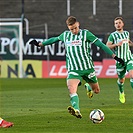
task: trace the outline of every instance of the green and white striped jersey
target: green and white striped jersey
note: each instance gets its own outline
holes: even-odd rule
[[[72,32],[68,31],[63,32],[58,38],[60,40],[64,42],[65,43],[66,53],[66,64],[68,71],[71,70],[85,70],[89,69],[94,68],[93,61],[92,63],[92,58],[90,54],[90,44],[95,42],[98,38],[92,34],[92,33],[87,30],[82,30],[80,29],[79,33],[76,35],[72,34]]]
[[[128,40],[126,41],[124,41],[122,45],[117,47],[115,47],[114,51],[117,56],[122,59],[126,62],[132,59],[133,59],[133,57],[131,53],[131,51],[129,45],[129,40],[128,42],[129,38],[130,40],[129,33],[128,31],[124,31],[121,33],[120,33],[117,31],[113,32],[112,32],[108,38],[108,42],[112,42],[113,44],[114,45],[123,40],[124,39]]]
[[[73,70],[83,70],[94,69],[94,67],[91,55],[90,52],[92,42],[93,43],[97,46],[101,48],[107,53],[112,56],[113,56],[114,53],[103,43],[94,35],[89,31],[84,29],[85,30],[82,30],[80,29],[78,34],[76,35],[72,34],[72,32],[70,31],[66,31],[62,33],[62,34],[57,37],[53,37],[41,43],[43,44],[41,45],[47,46],[45,45],[50,45],[58,41],[63,41],[65,45],[66,53],[66,66],[68,71]]]

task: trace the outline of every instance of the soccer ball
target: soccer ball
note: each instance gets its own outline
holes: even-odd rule
[[[90,116],[89,116],[91,121],[96,124],[101,123],[104,119],[105,117],[103,111],[102,111],[99,109],[95,109],[90,112]]]

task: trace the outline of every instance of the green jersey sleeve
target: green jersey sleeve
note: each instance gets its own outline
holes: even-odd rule
[[[109,48],[97,38],[94,34],[89,31],[87,33],[87,40],[93,43],[97,46],[101,48],[107,53],[112,56],[114,54],[112,50],[109,49],[111,48]]]
[[[99,47],[103,49],[106,53],[112,56],[114,54],[112,50],[103,43],[98,39],[94,44]]]
[[[64,32],[58,36],[58,39],[64,42]]]
[[[114,40],[112,34],[110,34],[108,38],[107,42],[111,42],[114,43]]]
[[[63,33],[56,37],[49,38],[49,39],[41,43],[45,46],[46,45],[49,45],[59,41],[63,41],[64,43],[64,31]]]
[[[88,41],[92,42],[93,43],[97,40],[99,39],[93,34],[89,31],[87,33],[87,37],[86,37]]]
[[[60,40],[59,39],[58,37],[53,37],[51,38],[50,38],[47,40],[41,43],[45,46],[46,45],[50,45]]]

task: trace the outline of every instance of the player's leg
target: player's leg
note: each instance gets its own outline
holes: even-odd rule
[[[88,84],[90,83],[85,83],[85,85],[84,85],[87,92],[87,96],[90,98],[94,97],[93,96],[93,91],[90,85]]]
[[[100,88],[98,82],[96,83],[87,83],[85,84],[85,88],[87,88],[87,95],[90,99],[91,98],[93,97],[93,93],[99,94],[98,93],[100,92]]]
[[[122,93],[124,92],[124,87],[125,77],[123,78],[118,78],[117,83],[118,84],[119,92]]]
[[[119,77],[117,81],[117,82],[119,90],[119,99],[121,103],[125,103],[125,97],[124,89],[123,85],[124,87],[125,78],[120,79]]]
[[[4,119],[0,118],[0,128],[8,128],[13,126],[13,123],[11,122],[5,121]]]
[[[93,96],[93,92],[97,94],[98,93],[100,92],[100,89],[97,78],[93,69],[92,68],[92,72],[88,74],[88,73],[83,76],[83,79],[88,83],[85,83],[85,87],[87,91],[87,96],[90,98],[94,97]]]
[[[74,108],[79,110],[79,98],[77,92],[77,88],[80,81],[79,79],[68,79],[67,82],[67,86],[69,91],[70,97],[70,101],[73,108],[74,106]]]
[[[70,97],[70,102],[72,106],[70,106],[69,105],[68,110],[71,115],[78,117],[76,118],[82,118],[82,116],[80,112],[79,103],[79,98],[77,93],[77,89],[80,82],[80,76],[78,80],[78,75],[76,78],[74,75],[70,74],[68,77],[67,82],[67,86],[69,91]]]
[[[89,83],[94,93],[98,94],[100,91],[99,83],[97,82],[95,83]]]
[[[118,77],[117,83],[119,91],[119,100],[121,103],[125,103],[125,99],[124,86],[125,79],[126,67],[123,67],[119,66],[121,67],[117,66],[117,70],[116,68]]]

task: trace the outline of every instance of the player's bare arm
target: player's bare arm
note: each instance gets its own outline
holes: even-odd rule
[[[112,42],[107,42],[106,44],[110,49],[114,49],[116,46],[115,44],[114,46]]]
[[[125,41],[127,40],[125,39],[123,39],[123,40],[115,44],[114,44],[111,42],[107,42],[106,44],[110,49],[114,49],[116,47],[121,46],[124,42]]]

